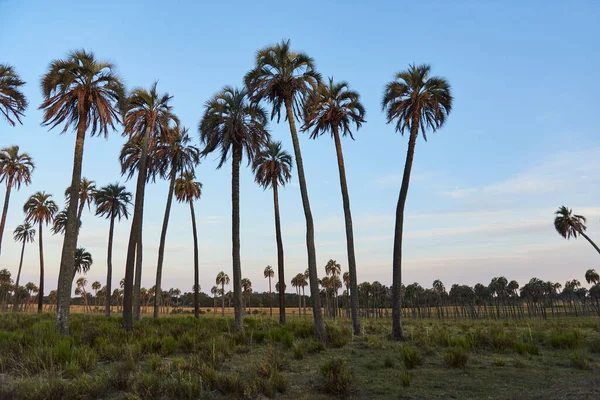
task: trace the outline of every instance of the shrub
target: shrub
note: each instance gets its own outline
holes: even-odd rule
[[[323,351],[326,349],[325,345],[321,342],[313,339],[309,339],[307,343],[308,349],[310,352],[314,353],[318,353]]]
[[[348,328],[342,328],[336,325],[328,325],[326,326],[328,341],[333,347],[338,348],[343,347],[349,343],[352,337],[352,331]]]
[[[401,385],[404,387],[409,387],[411,383],[413,376],[414,375],[410,372],[406,370],[401,373],[400,378]]]
[[[493,362],[492,360],[492,365],[496,366],[497,367],[502,367],[506,366],[506,361],[504,358],[498,357],[494,357]]]
[[[574,329],[566,331],[551,331],[549,339],[551,347],[560,348],[579,348],[583,343],[585,338],[581,331],[577,329]]]
[[[590,361],[587,352],[582,350],[579,350],[574,352],[571,356],[571,362],[572,366],[576,368],[581,370],[585,370],[589,369],[589,365]]]
[[[401,349],[401,357],[406,368],[409,369],[413,369],[422,364],[423,360],[422,356],[415,347],[408,345],[404,345]]]
[[[293,357],[297,360],[301,360],[304,358],[304,354],[305,348],[304,350],[304,345],[299,343],[295,343],[292,348],[293,353]]]
[[[517,353],[521,355],[529,354],[532,355],[539,355],[539,347],[533,343],[516,341],[518,342],[515,342],[514,347]]]
[[[291,348],[294,342],[294,333],[288,331],[283,334],[281,338],[281,342],[287,349]]]
[[[600,353],[600,339],[597,338],[592,340],[589,343],[589,351],[596,354]]]
[[[461,348],[457,347],[451,347],[444,352],[443,359],[444,363],[448,366],[454,368],[465,368],[468,362],[468,353]]]
[[[280,393],[284,393],[288,390],[289,384],[288,380],[286,376],[279,372],[274,372],[270,377],[269,382],[272,388],[278,392]]]
[[[354,383],[354,375],[345,359],[339,358],[332,358],[323,364],[322,364],[320,368],[324,383],[324,390],[329,393],[340,395],[346,395],[352,391]]]

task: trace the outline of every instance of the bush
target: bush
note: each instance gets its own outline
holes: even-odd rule
[[[452,368],[465,368],[468,362],[468,353],[461,348],[457,347],[451,347],[444,352],[443,359],[444,363],[448,366]]]
[[[498,357],[494,357],[493,362],[492,360],[492,365],[496,366],[497,367],[502,367],[506,366],[506,361],[504,358]]]
[[[404,387],[409,387],[411,383],[413,376],[411,372],[405,370],[401,373],[400,378],[401,385]]]
[[[584,342],[584,336],[581,331],[575,329],[565,331],[551,331],[549,339],[550,345],[555,348],[568,348],[572,349],[581,347]]]
[[[352,391],[354,383],[354,375],[345,359],[339,358],[332,358],[320,366],[321,374],[323,378],[324,388],[326,392],[338,395],[346,395]]]
[[[401,357],[406,368],[409,369],[413,369],[422,364],[423,360],[422,356],[415,347],[408,345],[404,345],[401,349]]]
[[[294,342],[294,333],[288,331],[283,334],[281,338],[281,342],[287,349],[291,348]]]
[[[305,348],[304,350],[304,345],[299,343],[295,343],[293,347],[292,346],[293,356],[296,360],[301,360],[304,358],[304,354]]]
[[[327,325],[326,328],[327,332],[328,342],[335,348],[340,348],[346,346],[350,341],[352,337],[352,331],[348,328],[342,328],[336,325]]]
[[[325,351],[326,347],[325,346],[322,342],[314,340],[315,339],[309,339],[307,343],[308,349],[310,352],[315,353],[319,353],[323,351]]]
[[[571,357],[571,362],[572,366],[578,369],[582,370],[586,370],[590,368],[589,363],[590,363],[589,356],[586,351],[580,350],[575,352],[574,352]]]
[[[514,346],[515,349],[518,354],[523,355],[527,354],[534,355],[539,355],[539,347],[533,343],[525,342],[516,342]]]

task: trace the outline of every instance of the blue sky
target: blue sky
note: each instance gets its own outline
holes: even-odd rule
[[[380,107],[383,86],[410,63],[431,63],[433,74],[448,78],[456,101],[446,127],[417,145],[407,209],[404,280],[428,286],[439,277],[445,284],[487,282],[500,274],[523,283],[534,275],[545,280],[581,279],[587,268],[599,268],[597,254],[584,240],[565,242],[553,231],[552,214],[562,203],[589,217],[589,235],[600,242],[600,148],[597,123],[600,61],[600,6],[595,2],[418,2],[315,2],[289,3],[262,1],[234,3],[178,1],[169,2],[142,1],[66,2],[26,2],[0,0],[0,62],[12,64],[27,83],[24,90],[30,102],[23,125],[14,128],[0,120],[0,147],[16,144],[32,155],[37,165],[31,185],[12,195],[0,266],[16,273],[20,247],[10,239],[12,230],[23,220],[22,205],[34,191],[46,190],[62,205],[64,190],[70,183],[75,134],[41,128],[39,81],[51,60],[64,56],[70,49],[85,48],[116,64],[128,88],[159,82],[159,90],[172,94],[175,112],[198,140],[197,127],[206,100],[224,85],[241,85],[244,74],[252,67],[257,49],[289,37],[293,48],[311,54],[323,76],[347,81],[360,93],[367,112],[367,123],[355,135],[356,141],[343,140],[354,222],[359,280],[390,282],[394,215],[408,141],[386,123]],[[334,146],[329,136],[312,141],[302,134],[301,143],[316,229],[317,259],[321,274],[328,259],[334,258],[347,270],[342,208]],[[202,289],[208,292],[218,271],[231,272],[230,205],[230,164],[216,171],[216,157],[210,156],[196,169],[197,177],[204,185],[203,197],[196,205],[199,230]],[[251,279],[255,290],[264,291],[268,285],[261,272],[267,264],[276,265],[272,196],[255,185],[250,169],[244,167],[241,178],[241,235],[243,275]],[[173,208],[167,243],[163,286],[192,290],[192,241],[188,207],[177,203]],[[280,195],[287,273],[289,278],[306,268],[304,221],[296,178]],[[116,130],[108,138],[86,138],[83,172],[100,185],[123,180],[117,158],[124,140]],[[143,286],[153,286],[159,237],[167,189],[164,181],[147,186]],[[105,281],[108,222],[85,211],[79,243],[91,252],[95,261],[87,279]],[[46,287],[55,288],[62,237],[52,237],[45,229]],[[124,221],[117,227],[113,286],[123,275],[129,223]],[[22,281],[39,282],[37,244],[27,247]],[[274,122],[269,126],[273,136],[292,152],[288,126]]]

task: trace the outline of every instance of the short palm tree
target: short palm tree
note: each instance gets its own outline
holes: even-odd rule
[[[120,122],[118,104],[122,100],[124,92],[123,84],[115,73],[113,64],[97,60],[94,53],[83,50],[77,50],[69,53],[65,59],[54,60],[50,65],[47,73],[43,76],[41,85],[44,99],[40,107],[44,112],[42,125],[52,128],[63,125],[62,133],[72,127],[76,128],[76,136],[70,198],[76,198],[80,192],[84,142],[87,131],[92,136],[99,134],[107,137],[109,128],[115,129],[115,125]],[[77,220],[77,202],[70,202],[67,212],[67,223],[62,251],[58,284],[57,327],[64,333],[68,333],[72,282],[72,272],[78,235]]]
[[[195,318],[199,318],[199,275],[198,242],[195,213],[194,208],[194,201],[200,199],[202,191],[202,184],[194,180],[195,178],[194,173],[190,171],[186,171],[181,176],[176,179],[174,190],[176,198],[180,202],[187,202],[190,207],[191,218],[194,247],[194,314]]]
[[[204,147],[201,155],[205,156],[215,151],[220,151],[220,160],[217,168],[221,168],[227,160],[231,151],[232,161],[232,245],[235,327],[236,331],[242,331],[242,298],[240,248],[239,181],[240,166],[244,152],[249,164],[253,161],[256,154],[269,140],[269,134],[266,129],[267,118],[263,109],[257,105],[251,103],[245,89],[235,89],[231,87],[226,87],[207,102],[203,116],[199,125],[200,139]]]
[[[77,274],[86,274],[90,270],[92,263],[93,265],[93,260],[91,254],[84,248],[80,247],[76,249],[74,266],[73,267],[73,280]]]
[[[310,205],[301,152],[294,118],[300,115],[302,101],[312,90],[316,89],[322,77],[315,70],[314,60],[304,53],[291,51],[289,40],[263,48],[257,52],[255,68],[244,77],[253,102],[265,100],[272,104],[271,118],[276,117],[280,121],[281,109],[285,108],[285,117],[288,121],[294,149],[301,195],[307,227],[307,241],[308,265],[310,272],[310,284],[316,335],[317,339],[322,341],[326,340],[326,332],[321,310],[317,271],[315,242],[314,237],[314,224]]]
[[[278,278],[281,288],[285,288],[284,273],[284,252],[281,231],[278,190],[279,186],[284,186],[291,178],[292,162],[292,158],[290,154],[282,149],[281,142],[270,142],[267,147],[261,150],[256,157],[253,168],[255,173],[255,181],[265,189],[269,187],[273,188],[275,220],[276,241],[277,245],[278,265]],[[285,310],[285,290],[279,290],[279,299],[280,323],[284,325],[286,321]]]
[[[158,251],[157,271],[155,287],[160,290],[162,277],[162,271],[167,230],[177,174],[183,173],[189,171],[193,171],[199,162],[200,152],[198,148],[191,144],[191,139],[188,133],[188,129],[177,125],[172,128],[171,134],[168,140],[159,142],[156,152],[156,157],[159,161],[160,173],[165,179],[169,179],[169,188],[161,232]],[[160,297],[156,296],[154,303],[154,318],[158,318],[160,303],[159,301]]]
[[[247,278],[242,278],[241,282],[243,294],[243,296],[247,298],[248,300],[248,313],[250,310],[250,296],[252,292],[252,285],[251,281]]]
[[[171,122],[178,123],[177,119],[172,112],[172,108],[170,104],[171,96],[167,94],[158,94],[156,81],[149,90],[138,88],[134,89],[126,100],[124,107],[124,134],[130,138],[135,137],[141,137],[141,151],[139,162],[133,215],[126,260],[124,296],[123,303],[123,323],[125,330],[129,331],[133,330],[133,319],[139,319],[141,306],[140,299],[142,256],[142,237],[143,215],[145,188],[147,173],[147,161],[149,149],[155,148],[156,140],[169,138],[170,134],[169,126]]]
[[[273,268],[269,265],[264,269],[264,277],[268,279],[269,285],[269,301],[270,315],[272,318],[272,291],[271,280],[274,276],[274,272]]]
[[[409,141],[403,176],[396,213],[393,255],[392,308],[392,338],[396,340],[403,340],[401,320],[401,291],[402,245],[404,212],[413,160],[416,141],[420,131],[426,141],[426,132],[429,128],[433,133],[443,126],[452,108],[453,99],[449,83],[443,78],[430,76],[430,65],[411,65],[408,70],[399,72],[393,81],[387,84],[383,94],[382,107],[385,112],[388,124],[394,122],[396,131],[402,133],[409,131]]]
[[[570,209],[562,205],[555,214],[554,225],[557,232],[564,238],[568,240],[572,237],[576,239],[578,234],[582,236],[600,253],[600,248],[585,234],[586,228],[586,218],[581,215],[574,215]]]
[[[112,256],[113,242],[115,219],[121,220],[123,218],[127,219],[129,216],[129,212],[128,208],[131,204],[132,193],[126,191],[126,187],[121,185],[118,183],[108,185],[101,188],[94,193],[94,199],[96,206],[96,215],[105,217],[110,220],[109,231],[107,257],[107,270],[106,293],[110,294],[112,285]],[[105,315],[109,317],[111,310],[111,300],[109,294],[105,299]]]
[[[16,295],[18,291],[24,256],[25,244],[30,242],[34,242],[35,234],[35,230],[32,225],[28,222],[24,222],[15,229],[13,236],[15,241],[22,243],[22,248],[20,258],[19,266],[17,276],[15,284],[15,296],[13,306],[13,312],[18,310],[18,296]]]
[[[9,204],[11,191],[14,186],[18,191],[22,184],[29,185],[31,182],[31,175],[35,167],[32,158],[26,153],[19,153],[19,146],[13,146],[0,149],[0,183],[6,182],[6,188],[5,197],[2,214],[0,222],[0,255],[2,241]],[[2,91],[1,84],[2,65],[0,65],[0,105],[1,103],[1,95]]]
[[[600,275],[594,270],[596,269],[588,269],[585,274],[585,278],[588,284],[591,284],[596,285],[599,281],[600,283]]]
[[[326,133],[331,134],[335,144],[337,158],[345,221],[348,261],[350,279],[351,311],[354,335],[359,335],[361,331],[358,310],[358,299],[356,263],[352,221],[342,146],[339,133],[354,139],[351,129],[354,124],[358,130],[364,122],[365,112],[358,93],[351,90],[348,83],[343,81],[336,83],[330,78],[328,84],[320,84],[318,88],[310,93],[305,103],[304,121],[303,131],[310,130],[310,138],[315,139]]]
[[[95,194],[96,188],[95,182],[87,179],[85,177],[81,180],[79,193],[78,198],[77,215],[77,219],[81,225],[81,218],[84,207],[87,205],[89,210]],[[65,193],[67,208],[70,200],[70,195],[71,189],[70,187],[66,189]]]
[[[0,114],[14,127],[16,123],[15,120],[20,123],[22,123],[21,119],[24,115],[24,112],[27,107],[28,103],[24,94],[22,93],[21,88],[25,83],[17,74],[12,66],[5,64],[0,64]]]
[[[44,258],[43,251],[42,226],[51,223],[54,215],[58,210],[56,203],[51,199],[51,195],[44,192],[37,192],[30,197],[25,204],[23,210],[25,214],[25,222],[36,224],[38,224],[38,239],[40,263],[40,282],[38,290],[39,297],[38,300],[38,313],[42,313],[44,290]]]
[[[221,271],[217,276],[215,281],[217,285],[221,285],[221,289],[220,290],[222,298],[222,314],[224,317],[225,313],[225,285],[229,285],[230,281],[229,277],[225,272]]]
[[[330,282],[335,289],[334,296],[334,318],[337,316],[338,308],[337,288],[334,287],[333,283],[339,281],[339,276],[341,273],[341,265],[331,258],[327,263],[325,267],[326,274],[331,277]],[[341,286],[341,280],[340,283]]]

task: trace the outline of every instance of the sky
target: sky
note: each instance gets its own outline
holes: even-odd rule
[[[27,83],[23,90],[30,103],[22,126],[13,127],[0,119],[0,147],[18,144],[36,163],[32,184],[12,193],[0,264],[16,276],[21,246],[12,240],[12,230],[23,221],[22,205],[33,192],[47,191],[62,209],[65,189],[70,184],[75,133],[42,127],[40,79],[51,61],[65,56],[69,50],[83,48],[114,64],[128,89],[158,83],[158,90],[172,95],[174,110],[200,147],[197,128],[206,101],[225,85],[242,86],[245,73],[253,67],[256,50],[289,37],[293,49],[310,54],[322,76],[346,81],[359,93],[367,112],[367,123],[343,144],[353,219],[359,281],[390,283],[395,212],[408,141],[387,124],[381,109],[383,87],[411,63],[431,63],[432,73],[450,81],[455,101],[445,127],[417,143],[406,209],[403,281],[430,287],[433,280],[472,285],[502,275],[524,284],[532,277],[561,282],[576,278],[583,282],[587,268],[600,268],[598,255],[584,239],[565,241],[553,230],[553,212],[563,204],[588,217],[588,234],[600,242],[600,145],[598,124],[600,81],[600,3],[593,1],[535,1],[377,2],[337,1],[273,2],[117,1],[85,2],[0,0],[0,63],[12,64]],[[316,231],[317,263],[321,276],[328,259],[336,259],[348,271],[341,195],[334,144],[329,135],[311,141],[306,134],[299,134]],[[202,198],[195,205],[198,225],[201,288],[208,293],[219,270],[231,274],[231,162],[217,170],[217,156],[209,155],[195,171],[203,186]],[[255,185],[251,169],[243,165],[240,182],[242,275],[252,280],[254,291],[268,290],[263,268],[277,265],[272,193]],[[174,203],[167,235],[163,287],[191,291],[193,279],[193,243],[188,206]],[[280,193],[280,201],[287,280],[307,268],[304,218],[296,175]],[[82,175],[102,186],[119,181],[134,193],[135,183],[121,176],[117,157],[124,142],[120,127],[107,138],[87,137]],[[147,186],[144,219],[143,287],[154,285],[158,245],[168,186],[159,180]],[[108,221],[84,210],[79,244],[93,255],[94,263],[86,279],[105,283]],[[43,228],[47,291],[56,287],[62,239]],[[115,232],[113,287],[123,278],[130,221],[121,221]],[[26,248],[21,282],[39,282],[39,258],[37,242]],[[288,124],[270,122],[271,135],[293,154]]]

